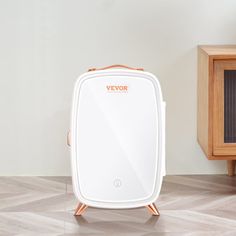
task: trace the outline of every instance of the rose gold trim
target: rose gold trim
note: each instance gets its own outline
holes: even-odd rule
[[[157,216],[161,215],[160,214],[155,204],[156,203],[153,203],[151,204],[145,207],[147,207],[147,208],[153,215]]]
[[[68,131],[67,136],[67,145],[70,146],[71,146],[71,133],[72,132]]]
[[[115,68],[123,68],[133,70],[139,70],[143,71],[145,69],[141,68],[135,68],[124,65],[116,64],[114,65],[113,65],[101,68],[90,68],[88,71],[88,72],[93,71],[99,70],[103,70]]]
[[[84,204],[80,203],[79,203],[75,211],[74,215],[77,216],[81,216],[88,206]]]

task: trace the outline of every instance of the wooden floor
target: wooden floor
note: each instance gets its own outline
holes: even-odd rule
[[[74,217],[73,212],[77,202],[72,192],[71,179],[68,177],[0,177],[0,235],[20,235],[24,236],[31,235],[45,235],[49,236],[56,235],[81,235],[85,236],[102,235],[112,236],[114,235],[131,236],[178,235],[176,236],[215,235],[219,235],[236,236],[236,177],[218,176],[166,176],[162,188],[161,195],[156,203],[161,213],[161,217],[152,217],[145,208],[126,210],[108,210],[88,208],[83,217]]]

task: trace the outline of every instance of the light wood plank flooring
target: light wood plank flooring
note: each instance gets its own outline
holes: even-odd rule
[[[85,212],[83,217],[74,217],[73,212],[77,202],[73,194],[70,177],[0,177],[0,235],[20,235],[24,236],[31,235],[33,236],[42,235],[52,236],[57,235],[71,235],[96,236],[106,235],[111,236],[116,235],[121,236],[151,236],[158,235],[162,236],[166,235],[189,236],[204,235],[209,236],[213,235],[236,236],[236,178],[222,175],[206,176],[169,176],[165,177],[160,197],[156,203],[161,213],[161,217],[152,217],[145,208],[126,210],[109,210],[89,208]]]

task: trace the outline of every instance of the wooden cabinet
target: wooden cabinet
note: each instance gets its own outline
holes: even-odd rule
[[[236,160],[236,45],[230,45],[228,46],[199,46],[198,51],[198,107],[197,116],[198,130],[197,128],[198,142],[209,160],[227,160],[228,164],[228,173],[230,176],[234,175]]]

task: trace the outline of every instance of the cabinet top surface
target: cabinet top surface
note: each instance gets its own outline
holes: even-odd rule
[[[223,55],[236,55],[236,45],[200,45],[199,48],[206,52],[209,56],[220,55],[218,56]]]

